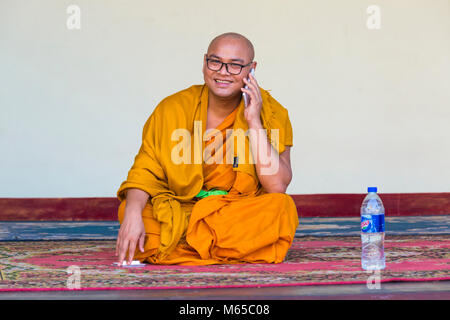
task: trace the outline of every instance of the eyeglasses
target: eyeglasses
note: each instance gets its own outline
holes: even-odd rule
[[[222,61],[216,59],[206,58],[208,70],[209,69],[213,71],[219,71],[222,69],[223,65],[225,65],[227,72],[234,75],[239,75],[244,67],[250,66],[253,63],[251,62],[245,65],[243,65],[235,63],[228,63],[220,62]]]

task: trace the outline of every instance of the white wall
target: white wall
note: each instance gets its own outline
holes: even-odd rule
[[[287,192],[297,194],[322,193],[365,193],[367,186],[378,186],[383,193],[432,192],[450,192],[450,0],[418,1],[367,1],[363,0],[321,1],[253,1],[231,0],[224,3],[196,0],[187,1],[51,0],[34,1],[20,0],[0,0],[0,197],[112,197],[126,176],[139,147],[143,124],[157,103],[166,96],[191,85],[202,83],[202,56],[214,35],[229,31],[241,32],[252,40],[256,49],[258,82],[288,109],[294,129],[294,147],[292,151],[293,180]],[[81,30],[68,30],[66,8],[73,3],[81,8]],[[369,30],[367,7],[374,4],[381,9],[381,30]]]

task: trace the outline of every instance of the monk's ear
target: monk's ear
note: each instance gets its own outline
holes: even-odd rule
[[[256,61],[253,61],[252,65],[251,69],[252,68],[256,69],[257,63]]]

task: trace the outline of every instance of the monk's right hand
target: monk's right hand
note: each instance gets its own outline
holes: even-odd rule
[[[139,245],[140,252],[144,252],[145,233],[145,229],[140,210],[136,208],[126,208],[124,214],[124,219],[122,223],[119,231],[117,240],[116,245],[116,250],[115,255],[118,256],[118,262],[121,266],[125,258],[126,254],[128,250],[128,265],[132,262],[137,245]]]

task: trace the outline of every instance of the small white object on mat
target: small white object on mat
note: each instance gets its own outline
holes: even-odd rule
[[[121,266],[125,267],[137,267],[144,266],[147,264],[143,264],[138,260],[134,260],[130,263],[132,264],[127,264],[127,261],[123,261]],[[118,266],[120,266],[121,265],[117,262],[114,262],[113,265]]]

